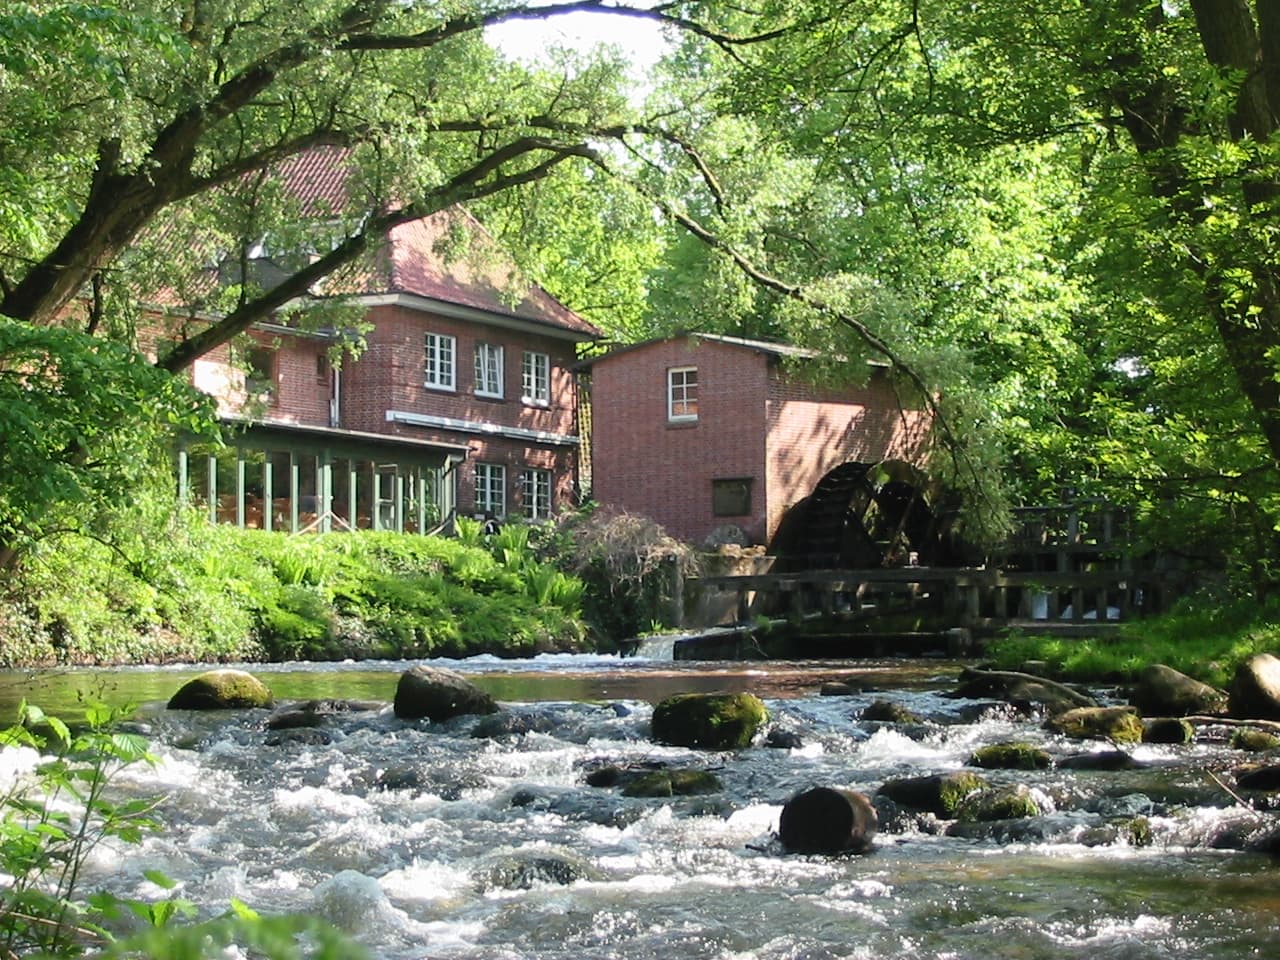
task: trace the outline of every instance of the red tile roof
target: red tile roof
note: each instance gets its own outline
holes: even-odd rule
[[[325,284],[326,293],[350,295],[405,294],[568,330],[588,340],[601,337],[601,331],[532,282],[520,277],[509,257],[503,256],[494,240],[476,219],[461,208],[453,208],[392,228],[372,268],[343,271]],[[322,217],[328,212],[342,210],[348,203],[351,186],[350,149],[338,147],[320,147],[295,156],[279,165],[279,176],[301,203],[306,215]],[[441,251],[451,227],[462,226],[471,246],[471,251],[447,258]]]

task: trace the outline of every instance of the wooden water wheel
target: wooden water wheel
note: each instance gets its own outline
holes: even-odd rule
[[[934,505],[938,497],[921,471],[903,461],[887,461],[874,464],[847,462],[826,474],[808,497],[796,504],[784,519],[769,551],[796,569],[859,569],[909,565],[939,565],[953,562],[955,548],[948,533],[948,517]]]

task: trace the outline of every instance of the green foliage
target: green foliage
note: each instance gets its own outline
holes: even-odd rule
[[[144,834],[157,831],[159,824],[151,815],[154,804],[148,800],[115,801],[108,790],[113,777],[130,764],[155,762],[142,738],[112,729],[119,714],[98,704],[87,707],[83,729],[73,732],[65,723],[24,702],[16,724],[0,732],[0,749],[48,750],[28,777],[15,780],[0,800],[0,870],[11,879],[0,895],[0,947],[8,957],[34,952],[57,956],[77,955],[86,941],[104,937],[104,914],[80,894],[80,878],[85,861],[95,846],[109,838],[137,844]]]
[[[33,545],[49,537],[76,533],[108,538],[112,532],[106,519],[157,471],[163,471],[165,443],[179,430],[207,433],[213,431],[212,402],[176,378],[150,365],[143,356],[121,345],[56,327],[41,328],[0,318],[0,478],[0,570],[13,566]]]
[[[363,957],[365,952],[325,922],[309,917],[263,917],[237,900],[223,917],[196,923],[196,905],[178,896],[152,901],[121,897],[106,891],[83,894],[82,869],[95,846],[107,840],[133,845],[163,827],[152,815],[157,801],[145,798],[116,801],[111,792],[112,779],[131,765],[156,762],[142,737],[119,730],[118,723],[128,712],[90,703],[76,729],[24,701],[15,724],[0,731],[0,751],[29,751],[33,756],[30,772],[14,779],[0,798],[0,870],[8,881],[0,891],[0,952],[6,957],[36,956],[59,959],[84,955],[163,960],[215,960],[234,948],[273,960],[344,960]],[[177,885],[162,873],[148,869],[145,877],[164,891]]]
[[[1055,676],[1078,681],[1133,680],[1144,666],[1159,662],[1220,689],[1228,685],[1237,665],[1257,653],[1280,651],[1280,605],[1224,596],[1218,591],[1205,591],[1182,600],[1166,615],[1123,623],[1116,635],[1097,638],[1061,638],[1019,634],[991,640],[985,651],[1001,668],[1013,669],[1030,660],[1045,661]]]
[[[211,525],[194,512],[171,512],[163,521],[159,503],[173,494],[155,493],[156,503],[144,496],[116,520],[122,530],[131,523],[138,550],[111,549],[94,539],[71,537],[37,546],[20,574],[10,579],[8,601],[0,607],[0,660],[15,665],[62,662],[162,662],[170,660],[334,659],[371,657],[464,656],[479,653],[519,656],[547,650],[579,649],[583,643],[584,582],[536,558],[519,526],[507,524],[501,535],[474,547],[452,539],[382,532],[297,536]]]
[[[562,603],[565,609],[581,610],[599,645],[609,650],[612,644],[672,625],[672,591],[675,578],[694,576],[698,561],[691,547],[670,537],[660,525],[646,518],[600,509],[590,504],[577,512],[560,517],[556,524],[538,530],[531,550],[540,555],[554,557],[557,564],[573,575],[552,576],[544,567],[543,573],[532,573],[525,578],[541,602]]]

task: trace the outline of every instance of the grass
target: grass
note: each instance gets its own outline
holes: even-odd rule
[[[986,647],[986,656],[1003,669],[1015,669],[1028,660],[1045,661],[1055,677],[1081,681],[1129,681],[1147,664],[1162,663],[1216,687],[1228,685],[1237,665],[1257,653],[1280,654],[1280,603],[1259,604],[1255,601],[1207,593],[1186,598],[1167,615],[1124,623],[1114,636],[1097,638],[1066,638],[1019,634],[993,640]]]

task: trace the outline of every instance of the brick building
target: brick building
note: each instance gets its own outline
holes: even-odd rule
[[[814,493],[821,481],[851,464],[871,465],[891,460],[910,462],[918,456],[929,424],[927,413],[903,408],[884,369],[872,366],[866,385],[825,391],[794,377],[790,365],[812,354],[785,345],[691,332],[622,348],[584,363],[591,375],[593,497],[603,504],[654,518],[679,539],[697,543],[726,523],[739,526],[753,543],[771,543],[789,509]]]
[[[222,451],[183,450],[179,459],[180,483],[220,521],[286,530],[364,528],[426,531],[453,514],[540,519],[573,504],[578,482],[577,395],[573,368],[578,343],[599,338],[599,331],[535,285],[521,281],[499,256],[457,257],[447,262],[438,254],[444,234],[463,223],[473,245],[493,242],[463,211],[452,210],[391,229],[372,267],[323,291],[361,309],[368,327],[363,348],[355,358],[334,349],[343,332],[334,328],[307,334],[283,325],[259,324],[245,343],[219,348],[193,364],[194,384],[216,398],[234,445]],[[292,190],[310,201],[342,202],[341,150],[318,150],[289,162],[280,172]],[[264,248],[256,252],[263,272],[271,269],[271,252]]]

